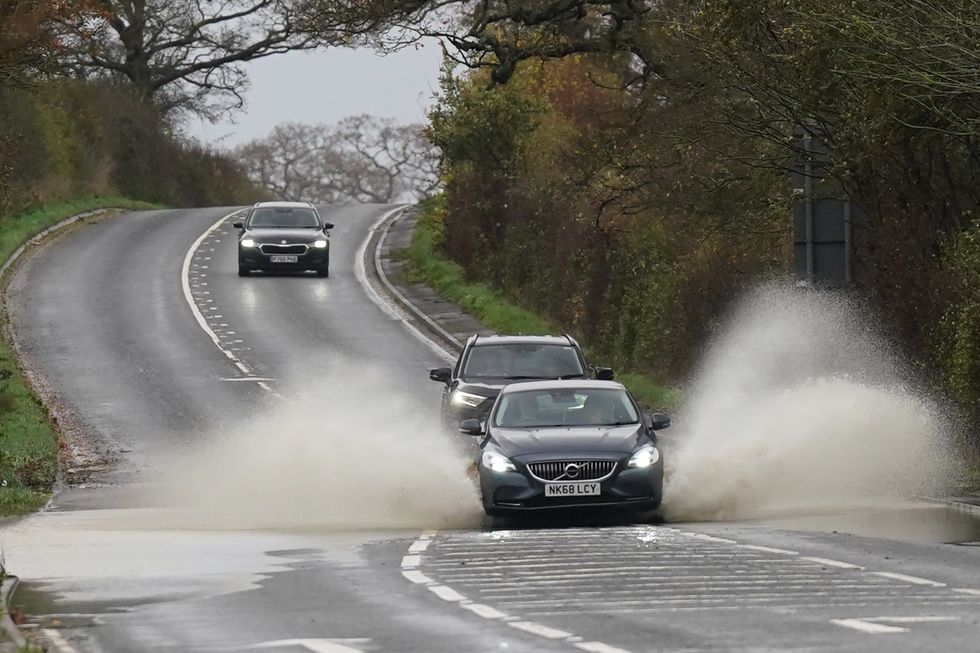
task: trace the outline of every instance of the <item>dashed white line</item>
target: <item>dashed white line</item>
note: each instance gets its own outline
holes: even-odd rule
[[[417,570],[414,569],[402,570],[402,575],[412,583],[425,585],[436,582],[429,577]]]
[[[424,586],[431,592],[445,601],[455,603],[464,609],[484,619],[500,621],[515,629],[550,640],[564,640],[568,643],[590,653],[631,653],[596,641],[583,642],[583,637],[536,622],[525,620],[511,616],[491,606],[471,601],[451,587],[434,580],[420,571],[422,555],[429,547],[436,534],[436,531],[427,531],[418,537],[409,548],[409,552],[401,559],[401,574],[410,582]]]
[[[428,585],[429,592],[430,591],[443,600],[450,602],[456,602],[465,601],[466,597],[449,587],[444,585]]]
[[[546,626],[535,622],[527,621],[514,621],[507,624],[513,628],[537,635],[551,640],[562,639],[573,637],[571,633]]]
[[[576,647],[589,653],[629,653],[628,651],[599,642],[592,641],[590,642],[583,642],[574,644]]]
[[[461,603],[460,607],[474,613],[483,618],[493,620],[508,618],[507,614],[496,609],[490,606],[478,603]]]
[[[421,553],[426,551],[431,541],[430,539],[419,539],[412,544],[409,548],[409,553]]]
[[[417,568],[421,563],[421,555],[405,555],[402,559],[401,564],[402,569],[410,568]]]

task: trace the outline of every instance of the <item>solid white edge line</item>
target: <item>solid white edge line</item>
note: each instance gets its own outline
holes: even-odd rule
[[[928,579],[892,572],[875,571],[869,573],[882,577],[888,578],[894,580],[906,582],[911,584],[936,587],[945,587],[946,584]]]
[[[397,321],[421,342],[442,359],[448,361],[454,361],[455,357],[438,343],[424,334],[377,292],[368,279],[364,260],[370,241],[379,228],[385,221],[398,212],[403,210],[407,207],[403,205],[383,214],[371,227],[357,252],[355,263],[355,277],[361,285],[369,299],[391,318]]]
[[[57,649],[61,653],[79,653],[56,629],[41,629],[44,635]]]

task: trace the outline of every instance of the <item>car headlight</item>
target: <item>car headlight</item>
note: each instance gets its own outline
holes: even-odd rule
[[[240,241],[240,245],[243,247],[250,248],[255,246],[255,242],[253,239],[249,238],[245,238]]]
[[[482,463],[484,467],[495,472],[500,472],[515,471],[516,467],[508,458],[496,452],[490,451],[485,451],[482,456]]]
[[[649,467],[657,463],[660,459],[660,454],[658,449],[653,446],[647,446],[634,453],[628,461],[627,466],[633,468],[644,468]]]
[[[460,406],[477,407],[486,400],[486,397],[457,390],[452,394],[451,401],[453,405]]]
[[[314,241],[313,245],[314,247],[319,249],[323,249],[327,247],[327,242],[328,241],[320,239],[322,240],[318,240]]]

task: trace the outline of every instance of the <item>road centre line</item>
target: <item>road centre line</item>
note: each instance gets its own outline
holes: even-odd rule
[[[199,266],[193,263],[193,259],[203,242],[224,223],[245,209],[239,209],[222,217],[197,238],[188,250],[184,259],[181,272],[181,284],[185,300],[199,326],[209,337],[218,349],[242,372],[251,377],[253,372],[235,354],[236,348],[226,348],[217,334],[210,326],[201,309],[194,298],[191,286],[190,273],[191,267],[199,267],[206,270],[206,265]],[[242,379],[243,380],[255,381],[259,387],[277,399],[285,401],[285,397],[276,391],[266,382],[272,379],[256,379]],[[212,303],[212,299],[204,299],[205,302]],[[227,333],[233,335],[234,330]],[[207,307],[203,310],[213,310]]]

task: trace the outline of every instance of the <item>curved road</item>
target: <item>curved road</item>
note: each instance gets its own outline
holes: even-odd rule
[[[856,518],[782,524],[594,525],[561,523],[562,528],[485,531],[474,527],[467,497],[431,476],[461,471],[436,465],[454,445],[422,431],[437,409],[439,388],[423,372],[440,357],[370,299],[355,274],[358,248],[390,206],[335,206],[321,209],[334,224],[330,279],[299,275],[236,277],[235,235],[225,219],[232,209],[141,212],[84,225],[34,253],[16,272],[7,295],[13,329],[33,371],[58,398],[59,411],[75,425],[73,485],[60,494],[51,509],[2,529],[6,565],[25,580],[17,595],[48,642],[63,651],[584,651],[607,653],[664,650],[964,650],[976,644],[980,614],[980,548],[941,543],[980,540],[975,522],[940,508],[911,506]],[[350,518],[350,524],[225,524],[207,498],[222,491],[221,465],[191,479],[193,520],[157,503],[160,471],[182,455],[191,471],[217,433],[243,447],[222,449],[232,470],[255,472],[237,485],[250,504],[297,487],[317,489],[302,498],[311,514],[325,506]],[[358,497],[398,476],[391,529]],[[275,452],[298,442],[312,443],[289,463],[308,476],[320,466],[344,480],[291,478]],[[325,424],[355,425],[360,417],[369,429],[336,443],[311,440]],[[251,467],[236,458],[253,454],[257,428],[265,448]],[[462,514],[448,517],[457,529],[433,531],[445,521],[447,505]],[[412,475],[414,465],[429,471],[426,479]]]

